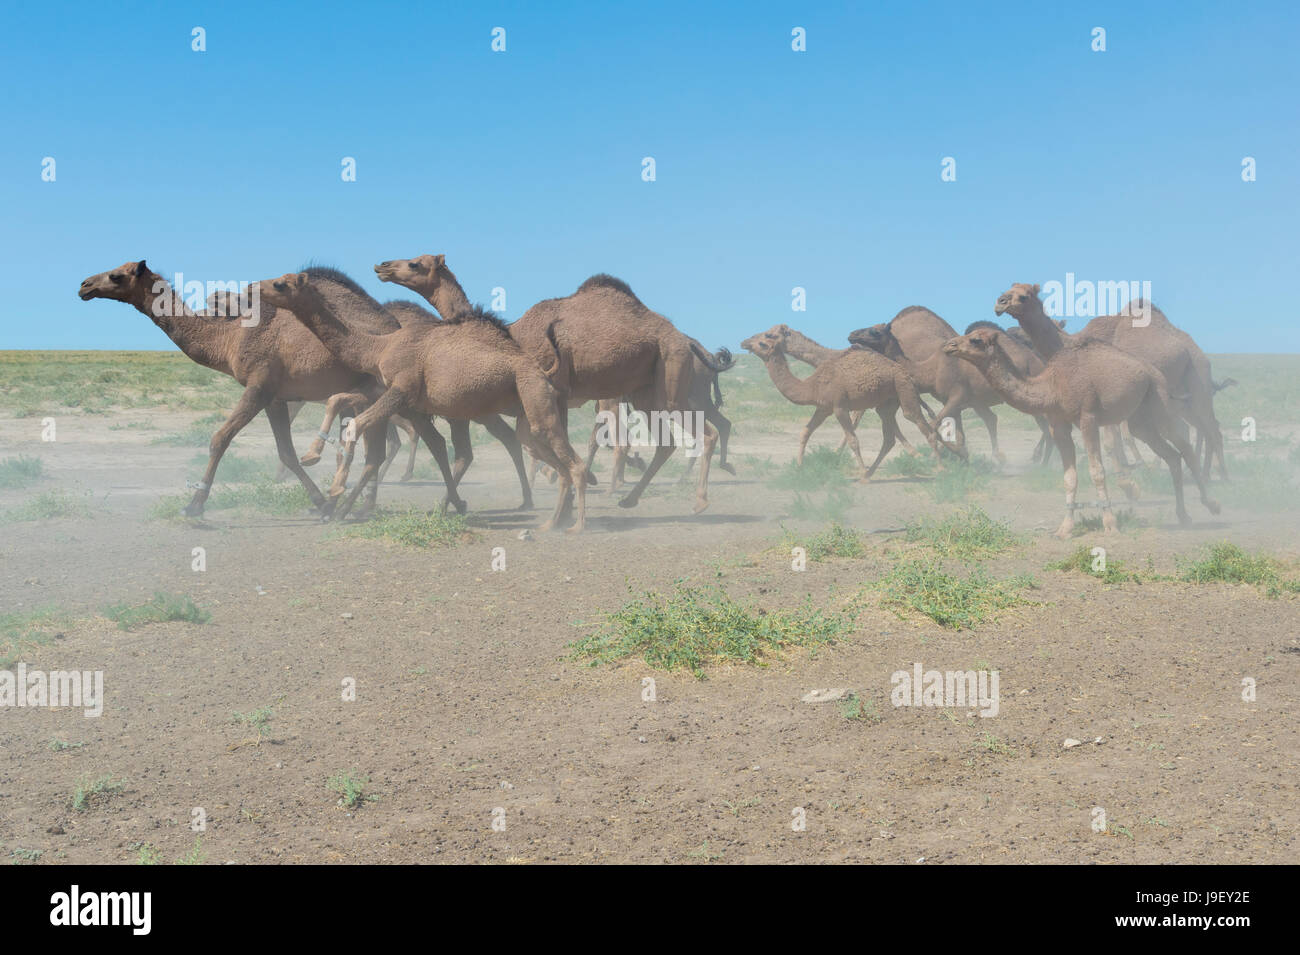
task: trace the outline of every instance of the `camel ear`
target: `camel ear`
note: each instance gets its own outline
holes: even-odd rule
[[[295,286],[300,289],[305,287],[308,282],[308,277],[306,273],[301,272],[296,274],[295,275],[293,280]]]
[[[1040,285],[1035,283],[1032,287],[1032,292],[1036,297],[1040,292]]]
[[[148,273],[149,270],[145,259],[141,259],[136,264],[134,272],[135,276],[142,276]]]
[[[433,255],[433,264],[435,268],[440,268],[445,267],[445,255],[443,254]]]

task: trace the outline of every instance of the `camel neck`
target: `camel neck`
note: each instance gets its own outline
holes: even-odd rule
[[[797,404],[814,404],[806,381],[796,378],[789,368],[784,352],[776,352],[765,360],[765,365],[774,384],[784,397]]]
[[[438,286],[430,294],[426,295],[426,299],[438,312],[445,321],[450,321],[472,308],[471,304],[461,285],[449,269],[440,275]]]
[[[144,290],[130,303],[139,311],[151,319],[186,356],[197,363],[229,375],[233,373],[229,357],[232,339],[241,329],[236,321],[202,318],[194,314],[166,281],[155,275],[148,289]]]
[[[288,310],[313,333],[339,362],[351,371],[380,377],[378,365],[385,343],[386,334],[369,334],[362,330],[354,330],[341,320],[320,294],[310,289],[299,296]]]
[[[1020,373],[1000,345],[996,345],[988,365],[981,369],[992,388],[1009,405],[1019,411],[1033,415],[1047,414],[1052,410],[1048,391],[1043,385],[1039,376],[1029,380]]]
[[[838,353],[836,350],[824,346],[807,337],[801,333],[796,333],[787,337],[786,342],[786,352],[795,358],[815,367]]]
[[[1045,360],[1056,354],[1063,347],[1064,339],[1062,331],[1044,312],[1040,301],[1036,298],[1032,298],[1023,317],[1015,316],[1029,337],[1036,352]]]

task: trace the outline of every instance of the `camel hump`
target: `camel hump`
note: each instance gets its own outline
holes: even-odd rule
[[[350,291],[373,301],[373,297],[360,286],[357,282],[344,272],[336,268],[309,262],[301,271],[312,278],[330,281],[345,287]]]
[[[615,277],[605,273],[600,273],[590,277],[581,284],[576,292],[580,292],[602,288],[607,288],[615,290],[624,294],[639,302],[640,301],[627,283]]]

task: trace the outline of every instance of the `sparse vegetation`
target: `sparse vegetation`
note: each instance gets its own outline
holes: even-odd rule
[[[972,456],[969,461],[949,458],[943,467],[935,471],[933,479],[923,485],[926,491],[936,503],[949,503],[966,500],[986,490],[992,479],[996,469],[991,459],[980,456]]]
[[[905,540],[911,543],[919,543],[931,548],[941,555],[968,561],[988,557],[1004,552],[1021,543],[1023,539],[1012,531],[1007,523],[995,520],[977,506],[972,506],[943,518],[924,518],[907,526]]]
[[[1046,565],[1046,569],[1050,570],[1079,572],[1099,579],[1108,584],[1116,584],[1128,582],[1140,583],[1144,581],[1158,579],[1153,570],[1144,573],[1130,569],[1123,561],[1106,555],[1104,570],[1093,569],[1098,560],[1092,554],[1092,547],[1086,544],[1080,546],[1072,553],[1066,557]]]
[[[205,512],[235,508],[245,509],[273,515],[290,515],[298,513],[313,507],[304,488],[299,484],[276,484],[266,479],[250,484],[218,487],[213,490],[205,505]],[[192,497],[188,493],[161,497],[150,510],[149,517],[155,520],[184,520],[183,510]]]
[[[1211,546],[1203,557],[1194,561],[1180,561],[1178,578],[1183,581],[1198,583],[1217,581],[1236,584],[1249,584],[1257,586],[1269,597],[1277,597],[1284,593],[1300,593],[1300,580],[1283,575],[1284,568],[1279,561],[1264,555],[1251,555],[1233,543],[1224,542]]]
[[[1036,586],[1032,578],[1022,575],[1000,580],[993,579],[981,568],[976,568],[965,577],[958,577],[945,572],[940,564],[933,560],[909,559],[901,562],[872,585],[882,596],[882,605],[893,609],[902,616],[902,611],[909,610],[923,614],[942,626],[954,629],[969,628],[996,617],[1001,610],[1030,603],[1020,592]]]
[[[840,714],[845,720],[870,724],[880,723],[884,717],[879,713],[876,701],[871,698],[865,698],[856,693],[852,693],[838,703]]]
[[[74,811],[81,812],[105,803],[113,796],[121,792],[124,787],[122,783],[105,774],[95,777],[83,777],[76,785],[71,800],[71,807]]]
[[[334,774],[327,782],[327,789],[339,795],[339,805],[347,809],[352,809],[364,802],[378,800],[379,796],[365,791],[369,783],[369,777],[356,775],[354,771],[347,771]]]
[[[783,490],[808,491],[841,488],[849,483],[848,467],[852,460],[847,451],[833,449],[829,447],[820,447],[806,453],[802,466],[794,460],[787,462],[769,481],[770,486]]]
[[[846,487],[833,487],[823,496],[807,495],[796,492],[789,508],[789,515],[792,519],[825,522],[843,522],[854,503],[853,493]]]
[[[217,412],[199,418],[189,424],[186,429],[180,432],[158,436],[152,439],[152,444],[179,447],[208,447],[215,431],[226,419],[227,415]],[[224,471],[227,459],[223,457],[221,466]]]
[[[55,488],[37,495],[26,502],[0,514],[0,524],[64,518],[88,518],[92,514],[85,495],[76,496],[63,489]]]
[[[46,645],[61,635],[72,622],[71,614],[56,608],[48,607],[36,611],[18,612],[0,615],[0,669],[7,668],[18,662],[24,653],[32,647]]]
[[[22,455],[0,459],[0,488],[24,488],[34,483],[44,476],[43,471],[43,463],[40,458]]]
[[[198,624],[207,623],[211,618],[210,613],[199,607],[186,595],[171,594],[159,591],[146,603],[137,605],[117,604],[105,609],[104,615],[115,622],[121,630],[132,630],[147,624],[170,621],[181,621]]]
[[[197,835],[194,844],[188,852],[177,860],[176,865],[202,865],[206,860],[206,853],[202,847],[202,835]]]
[[[793,647],[813,648],[834,642],[851,624],[847,614],[816,609],[808,602],[798,609],[767,611],[739,604],[718,587],[690,587],[679,584],[670,595],[655,591],[633,596],[622,608],[607,615],[599,631],[570,645],[573,657],[595,665],[639,657],[652,667],[667,670],[686,669],[702,680],[707,666],[719,663],[751,663],[765,666],[768,657]]]
[[[420,548],[449,547],[475,540],[479,536],[470,529],[464,516],[454,513],[444,514],[416,509],[384,511],[369,521],[348,527],[341,532],[344,537],[384,541]]]
[[[787,530],[785,534],[785,545],[788,548],[801,545],[805,550],[809,561],[822,561],[833,558],[858,558],[864,556],[866,552],[864,538],[862,534],[837,522],[831,522],[824,530],[810,537],[800,538]]]

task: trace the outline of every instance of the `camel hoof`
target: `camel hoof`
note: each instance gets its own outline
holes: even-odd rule
[[[732,475],[735,476],[737,472],[734,466],[728,463],[719,463],[719,467],[723,470]]]
[[[191,518],[202,518],[204,515],[204,510],[202,505],[196,507],[196,506],[192,504],[186,506],[181,512],[183,516]]]
[[[403,474],[401,478],[399,479],[399,483],[405,483],[410,481],[413,477],[413,473],[407,473]]]
[[[1118,524],[1115,516],[1108,512],[1103,515],[1103,531],[1106,533],[1118,533]]]
[[[320,453],[308,451],[300,456],[299,463],[304,466],[312,466],[318,463],[321,459]]]
[[[458,514],[464,515],[467,511],[468,505],[466,501],[462,499],[458,499],[452,503]]]
[[[706,501],[697,501],[693,508],[693,514],[697,515],[701,513],[709,507],[709,501],[705,500]]]
[[[618,506],[622,508],[632,508],[637,506],[638,500],[630,495],[618,500]]]
[[[1055,535],[1059,539],[1069,539],[1073,531],[1074,523],[1072,519],[1067,517],[1059,527]]]
[[[1219,515],[1222,510],[1218,501],[1214,499],[1207,499],[1204,503],[1207,509],[1214,515]]]

